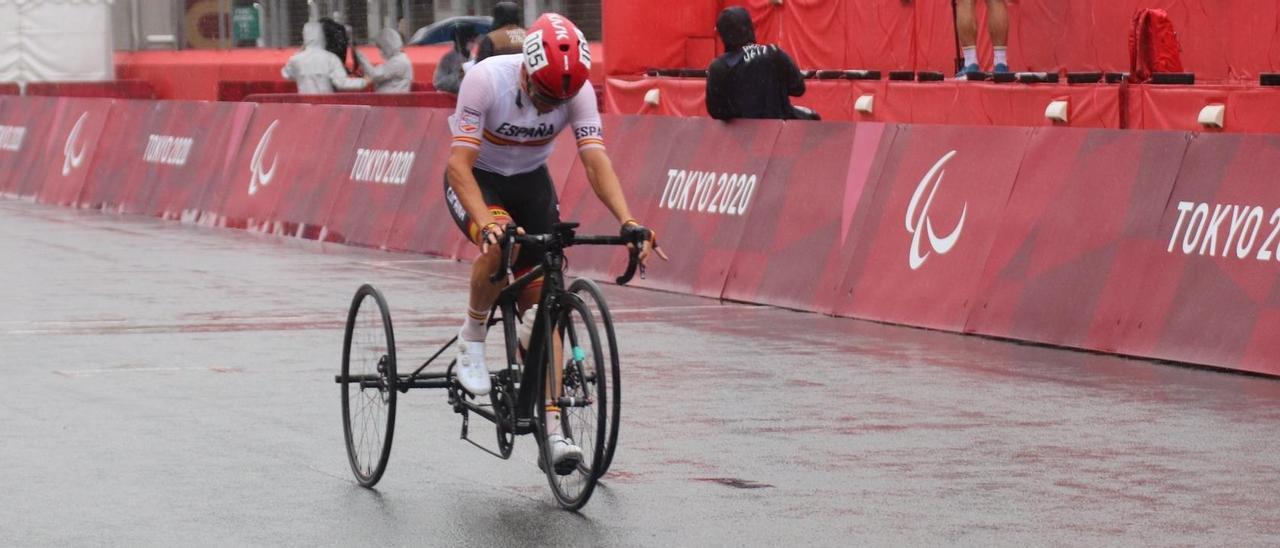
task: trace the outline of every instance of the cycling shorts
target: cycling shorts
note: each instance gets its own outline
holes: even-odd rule
[[[532,171],[509,176],[505,176],[475,168],[473,172],[486,205],[496,220],[507,219],[530,234],[544,234],[550,232],[554,224],[559,223],[559,204],[555,188],[547,168],[543,165]],[[479,244],[482,228],[465,211],[449,183],[446,172],[444,183],[445,198],[452,218],[458,227],[471,242]],[[525,272],[540,263],[543,250],[540,246],[522,245],[513,267],[517,274]]]

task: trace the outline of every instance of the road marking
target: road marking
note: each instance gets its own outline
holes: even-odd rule
[[[58,370],[52,371],[56,374],[74,378],[104,374],[127,373],[181,372],[201,372],[230,373],[243,372],[241,368],[227,367],[123,367],[121,368],[83,369],[75,370]]]

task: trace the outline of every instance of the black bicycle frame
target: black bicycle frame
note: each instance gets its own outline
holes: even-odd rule
[[[641,232],[630,237],[614,236],[598,236],[578,237],[573,233],[578,223],[559,223],[554,226],[550,234],[520,235],[514,226],[508,226],[502,241],[500,269],[489,279],[495,283],[507,277],[510,270],[510,262],[516,244],[544,246],[541,264],[517,278],[500,291],[490,312],[491,318],[498,309],[503,309],[504,332],[514,328],[515,317],[508,318],[508,312],[515,310],[519,294],[535,280],[543,277],[543,286],[539,299],[537,316],[533,319],[532,334],[521,375],[519,390],[514,400],[515,422],[512,427],[516,434],[525,434],[533,431],[538,391],[545,389],[546,357],[543,351],[551,336],[544,332],[550,319],[560,312],[560,298],[578,298],[568,294],[564,282],[565,248],[577,245],[632,245],[626,272],[615,280],[621,285],[626,284],[635,274],[639,265],[638,252],[648,234]],[[468,400],[460,399],[457,404],[495,423],[502,421],[495,413]],[[513,356],[507,355],[509,363]]]

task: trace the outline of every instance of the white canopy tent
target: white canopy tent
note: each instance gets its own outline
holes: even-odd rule
[[[0,0],[0,81],[17,82],[50,81],[99,81],[114,79],[111,15],[111,0]]]

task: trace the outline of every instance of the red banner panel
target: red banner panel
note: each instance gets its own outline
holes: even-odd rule
[[[835,314],[954,331],[963,330],[988,253],[994,241],[1031,129],[1022,128],[990,128],[934,126],[904,126],[898,131],[869,205],[871,215],[835,304]]]
[[[38,178],[41,171],[44,177],[38,189],[27,188],[28,192],[34,190],[39,201],[58,205],[73,206],[77,203],[97,150],[103,142],[100,138],[107,121],[112,101],[107,99],[85,99],[61,98],[55,106],[51,120],[52,130],[48,147],[44,155],[42,169],[34,170],[31,178]]]
[[[639,177],[627,170],[624,188],[633,214],[658,233],[661,245],[672,258],[671,262],[653,261],[647,279],[633,281],[634,285],[711,297],[721,296],[732,258],[746,226],[747,215],[756,207],[770,207],[757,201],[772,150],[782,125],[775,121],[742,120],[729,124],[700,119],[678,124],[674,132],[655,133],[649,147],[664,142],[673,144],[666,156],[654,155],[648,146],[624,150],[623,154],[640,154],[649,165]],[[617,233],[619,223],[604,213],[596,224],[583,224],[593,232]],[[625,265],[625,254],[615,252],[605,274],[620,273]],[[593,198],[578,198],[575,204],[590,203]]]
[[[605,115],[603,119],[606,143],[609,155],[633,214],[643,222],[651,223],[645,216],[649,205],[640,200],[657,181],[665,183],[667,175],[666,159],[677,143],[673,137],[681,133],[685,126],[699,121],[665,117]],[[581,223],[580,234],[609,235],[619,233],[619,223],[596,196],[578,161],[560,193],[560,216],[563,221]],[[611,280],[624,271],[626,254],[614,248],[594,248],[583,246],[568,251],[571,274]],[[654,258],[653,269],[665,269],[670,264]],[[668,238],[676,237],[659,230],[660,244],[665,246]]]
[[[205,192],[220,185],[228,172],[254,110],[254,105],[245,103],[220,103],[185,101],[159,101],[148,125],[140,137],[144,143],[138,161],[141,165],[139,171],[142,182],[133,200],[139,212],[171,219],[182,218],[184,212],[194,213],[202,201]]]
[[[57,98],[31,97],[5,97],[3,110],[0,110],[0,193],[16,195],[33,196],[38,190],[43,178],[47,152],[51,139],[52,129],[49,123],[58,102]]]
[[[364,246],[381,247],[385,245],[410,188],[422,187],[422,191],[439,191],[443,165],[432,165],[429,160],[438,154],[430,148],[444,146],[435,140],[425,145],[425,135],[440,132],[431,130],[435,124],[445,124],[441,117],[445,111],[426,109],[378,108],[370,110],[354,145],[355,153],[343,170],[338,172],[343,181],[325,225],[331,239]],[[451,226],[448,217],[442,219],[436,215],[436,221]],[[425,216],[429,212],[417,212]]]
[[[116,209],[121,212],[137,213],[144,212],[139,194],[145,194],[149,186],[143,173],[145,165],[142,161],[147,142],[147,131],[158,105],[158,101],[134,100],[114,100],[111,105],[106,124],[101,133],[102,144],[93,156],[92,168],[86,176],[79,203],[83,207]]]
[[[875,123],[855,124],[828,122],[818,124],[784,123],[771,159],[753,202],[760,204],[747,215],[747,225],[733,259],[723,296],[727,299],[776,305],[803,310],[828,311],[845,275],[854,248],[864,236],[860,222],[872,216],[863,198],[873,194],[877,160],[883,158],[898,129]]]
[[[349,178],[358,156],[356,144],[366,116],[371,109],[366,106],[314,106],[301,114],[301,118],[290,120],[303,129],[303,134],[294,137],[298,157],[297,178],[284,179],[286,184],[281,188],[281,198],[271,216],[274,223],[273,231],[310,238],[320,238],[322,229],[343,187]],[[400,168],[404,168],[405,156],[400,155]],[[369,178],[367,173],[357,175]],[[324,128],[323,132],[316,131],[316,128]]]
[[[303,173],[312,157],[307,145],[322,138],[316,126],[307,124],[318,120],[311,112],[320,108],[307,105],[257,105],[230,168],[222,174],[220,183],[208,190],[200,199],[198,208],[204,217],[203,222],[239,228],[270,229],[269,223],[289,185],[305,185]]]
[[[444,197],[444,177],[453,137],[447,122],[448,111],[437,111],[426,127],[418,147],[420,152],[415,160],[414,177],[405,188],[390,232],[386,239],[385,247],[392,250],[411,251],[446,257],[456,257],[464,245],[470,245],[452,221]]]
[[[1165,239],[1159,232],[1161,219],[1188,143],[1184,133],[1049,129],[1037,131],[1032,137],[988,259],[966,330],[984,334],[1096,350],[1115,351],[1131,311],[1143,294],[1144,276],[1153,254],[1161,252]]]
[[[1280,309],[1280,186],[1275,184],[1275,174],[1280,168],[1280,136],[1200,135],[1191,142],[1160,224],[1158,248],[1151,258],[1134,315],[1120,352],[1280,375],[1280,341],[1276,330]]]

